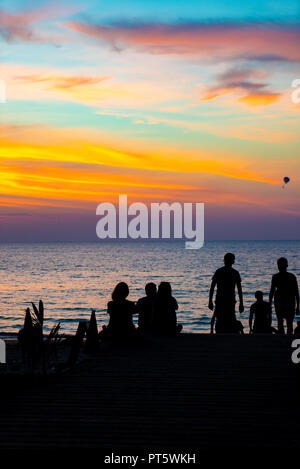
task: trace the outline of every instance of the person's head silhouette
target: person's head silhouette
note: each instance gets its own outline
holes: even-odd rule
[[[171,286],[169,282],[161,282],[158,288],[158,295],[162,297],[168,297],[172,295],[172,290]]]
[[[235,262],[235,255],[231,253],[226,253],[224,257],[224,262],[225,266],[227,266],[231,267]]]
[[[124,282],[119,282],[115,287],[112,293],[112,300],[123,300],[127,297],[129,293],[129,289],[128,285]]]
[[[286,258],[282,257],[278,259],[277,262],[279,272],[284,272],[286,271],[288,266],[288,262]]]
[[[145,285],[145,292],[147,296],[153,296],[155,295],[157,290],[156,288],[156,284],[152,282],[150,282]]]
[[[258,291],[255,292],[255,297],[257,300],[257,301],[261,302],[259,301],[263,301],[263,292],[258,290]]]

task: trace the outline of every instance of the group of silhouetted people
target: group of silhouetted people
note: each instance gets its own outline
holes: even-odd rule
[[[183,327],[177,323],[176,310],[179,308],[176,300],[172,295],[172,290],[169,282],[161,282],[159,286],[151,282],[146,284],[145,289],[146,296],[140,299],[135,303],[126,299],[129,294],[129,287],[124,281],[117,284],[112,293],[112,300],[108,302],[107,308],[107,312],[109,316],[109,325],[102,330],[102,339],[122,343],[124,342],[131,343],[139,342],[142,338],[148,335],[167,336],[173,336],[179,333]],[[138,329],[133,325],[133,315],[138,314]]]
[[[127,300],[129,289],[127,283],[121,282],[116,285],[112,293],[112,299],[107,306],[107,310],[109,317],[109,325],[103,328],[102,339],[123,342],[133,343],[138,342],[147,335],[168,336],[174,336],[180,333],[182,326],[177,323],[177,317],[176,313],[178,306],[176,299],[172,296],[172,290],[169,282],[161,282],[159,286],[151,282],[146,284],[145,289],[146,296],[135,302]],[[269,297],[269,302],[264,301],[263,292],[258,290],[255,294],[256,301],[251,305],[249,320],[250,333],[284,333],[284,320],[287,325],[287,333],[293,333],[293,322],[295,314],[299,314],[299,291],[296,276],[287,271],[288,264],[287,259],[282,257],[277,262],[279,272],[273,275]],[[224,255],[224,266],[218,269],[213,276],[209,294],[209,309],[213,311],[211,322],[211,333],[243,333],[243,325],[236,317],[235,311],[236,305],[236,289],[239,297],[239,312],[243,314],[244,308],[240,273],[232,267],[235,262],[235,256],[231,252]],[[273,298],[278,324],[278,329],[272,328],[272,304]],[[136,328],[133,322],[134,314],[138,314],[138,327]],[[215,301],[213,301],[216,288]]]
[[[250,333],[284,333],[284,321],[286,321],[287,329],[287,333],[293,333],[293,324],[295,313],[299,315],[299,293],[297,280],[295,275],[287,271],[288,266],[288,262],[286,258],[280,257],[277,262],[279,272],[274,275],[273,274],[269,296],[269,302],[264,301],[263,296],[263,292],[258,290],[255,294],[256,302],[252,304],[250,310],[249,323]],[[209,296],[209,309],[214,311],[211,323],[211,332],[215,329],[216,333],[243,333],[243,327],[241,322],[236,319],[235,310],[236,301],[235,292],[237,290],[239,298],[239,311],[241,314],[244,310],[240,273],[232,267],[235,261],[235,256],[231,252],[224,255],[224,266],[216,271],[212,279]],[[272,306],[273,298],[278,325],[278,329],[272,328]],[[217,289],[214,307],[213,300],[215,286]]]

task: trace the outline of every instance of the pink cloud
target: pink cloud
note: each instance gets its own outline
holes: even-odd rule
[[[295,61],[300,60],[300,51],[298,46],[300,39],[300,33],[298,25],[285,27],[277,25],[236,24],[232,23],[215,24],[197,23],[185,23],[172,25],[166,24],[124,24],[108,26],[90,24],[74,21],[67,21],[62,24],[69,29],[107,42],[116,50],[120,50],[125,47],[132,47],[140,51],[156,54],[167,54],[213,56],[227,58],[243,56],[248,56],[252,58],[262,56],[278,60],[283,59]]]
[[[47,37],[36,32],[34,28],[34,24],[46,19],[57,18],[71,11],[54,4],[37,9],[16,14],[5,13],[5,11],[0,9],[0,36],[7,42],[19,41],[24,42],[51,42],[61,40],[63,37]]]

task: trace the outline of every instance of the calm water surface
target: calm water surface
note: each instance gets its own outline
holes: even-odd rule
[[[149,242],[123,243],[119,242],[70,244],[66,243],[40,244],[1,244],[0,269],[1,277],[0,300],[0,332],[15,332],[23,325],[24,311],[31,301],[36,302],[41,298],[45,305],[45,328],[49,330],[57,321],[62,321],[62,332],[69,333],[75,331],[79,319],[88,319],[91,309],[96,309],[98,326],[107,323],[106,306],[115,283],[126,280],[130,287],[130,300],[136,300],[144,294],[143,289],[146,282],[151,281],[158,283],[163,280],[170,281],[179,304],[178,318],[187,332],[208,332],[211,313],[207,307],[210,282],[213,272],[221,266],[224,253],[233,252],[236,256],[236,268],[241,272],[244,295],[245,311],[241,317],[243,324],[247,326],[250,305],[253,301],[253,294],[256,289],[261,289],[267,294],[270,287],[271,275],[276,272],[276,259],[282,255],[288,258],[291,271],[299,276],[300,268],[299,253],[300,241],[245,241],[207,242],[202,250],[184,250],[184,242]]]

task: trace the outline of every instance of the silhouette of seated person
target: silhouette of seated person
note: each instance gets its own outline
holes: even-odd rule
[[[239,272],[232,267],[235,261],[235,256],[231,252],[224,255],[224,266],[218,269],[213,276],[212,279],[209,295],[209,309],[213,311],[216,319],[216,333],[238,333],[242,330],[240,321],[237,322],[235,314],[235,307],[236,301],[235,294],[236,288],[239,296],[239,310],[241,314],[244,310],[242,289],[241,284],[241,278]],[[217,288],[215,300],[215,309],[214,307],[213,300],[215,288]]]
[[[136,304],[139,315],[138,320],[138,325],[140,332],[148,334],[152,332],[153,312],[154,302],[156,297],[157,289],[156,285],[151,282],[146,284],[145,289],[146,296],[139,299]]]
[[[177,318],[176,313],[178,306],[176,299],[172,295],[172,291],[171,286],[169,282],[161,282],[158,288],[156,297],[154,301],[153,314],[153,334],[161,336],[172,336],[178,334],[182,329],[182,325],[177,325]]]
[[[284,320],[286,320],[288,334],[293,334],[293,324],[295,313],[299,315],[299,293],[297,279],[295,275],[287,271],[288,263],[287,259],[283,257],[278,259],[277,264],[279,272],[273,275],[271,285],[269,300],[272,305],[273,297],[274,299],[275,311],[278,323],[278,333],[285,334],[284,325]]]
[[[127,284],[123,282],[119,282],[115,287],[112,293],[112,300],[107,303],[107,312],[109,315],[109,323],[105,331],[104,337],[118,343],[126,343],[135,342],[138,338],[138,333],[133,323],[132,316],[138,313],[134,302],[127,300],[127,297],[129,293],[129,289]]]
[[[271,333],[272,331],[271,325],[272,321],[272,316],[271,303],[264,301],[263,296],[263,291],[256,291],[255,294],[256,302],[252,304],[250,308],[249,325],[250,333]],[[252,322],[254,317],[254,323]]]

